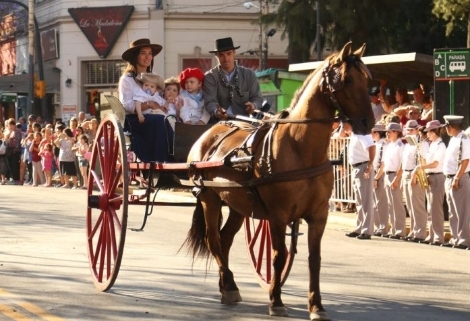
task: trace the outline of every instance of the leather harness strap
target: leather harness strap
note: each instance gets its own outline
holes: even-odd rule
[[[274,173],[273,174],[240,182],[224,181],[211,181],[202,179],[196,180],[191,179],[189,180],[184,180],[180,179],[174,175],[174,180],[180,184],[185,186],[206,187],[225,187],[223,188],[232,187],[251,187],[271,183],[298,180],[310,178],[322,175],[332,170],[332,163],[328,160],[321,164],[310,168]]]

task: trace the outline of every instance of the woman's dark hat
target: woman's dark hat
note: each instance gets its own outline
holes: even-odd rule
[[[227,38],[217,39],[215,42],[216,49],[214,50],[209,51],[209,53],[213,53],[225,51],[232,50],[240,48],[240,46],[234,47],[232,38],[230,37]]]
[[[141,39],[139,39],[134,41],[130,43],[129,49],[126,50],[122,55],[122,59],[128,62],[130,62],[134,56],[136,51],[143,47],[150,47],[152,50],[152,54],[154,58],[162,49],[162,46],[157,44],[151,44],[149,39],[145,38]]]

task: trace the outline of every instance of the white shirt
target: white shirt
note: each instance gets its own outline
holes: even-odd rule
[[[397,141],[388,143],[383,156],[384,170],[386,172],[390,171],[395,172],[397,171],[401,163],[404,149],[404,145],[401,141],[401,139],[397,139]]]
[[[380,166],[380,163],[383,161],[385,150],[387,146],[387,142],[383,138],[381,139],[375,143],[376,149],[375,156],[373,162],[373,166],[375,171],[379,170]]]
[[[161,95],[157,92],[153,95],[146,93],[141,87],[141,89],[134,92],[133,100],[136,101],[143,102],[147,102],[152,101],[157,103],[161,106],[163,106],[166,102],[164,98],[160,96]],[[153,109],[149,108],[143,111],[142,110],[142,114],[148,114],[152,113]],[[170,114],[170,111],[167,113]],[[173,114],[176,114],[176,110],[175,113]]]
[[[374,146],[374,142],[372,138],[371,134],[365,135],[357,135],[353,133],[350,137],[348,152],[348,160],[349,164],[353,165],[359,163],[365,162],[370,160],[369,157],[369,151],[368,149],[372,146]]]
[[[429,164],[434,162],[437,161],[438,163],[437,167],[428,169],[424,169],[426,173],[442,173],[443,171],[443,162],[445,157],[446,151],[446,147],[441,138],[439,138],[435,141],[431,143],[427,152],[425,156],[426,164]]]
[[[402,169],[410,171],[414,169],[419,163],[419,159],[416,154],[417,150],[417,146],[408,144],[405,144],[404,150],[403,153],[402,165]],[[424,160],[424,156],[426,155],[429,148],[429,144],[425,141],[423,141],[419,143],[420,155]]]
[[[446,175],[454,175],[457,173],[459,165],[459,161],[467,159],[470,159],[470,140],[464,134],[462,130],[457,136],[451,138],[447,147],[443,164],[443,173]],[[469,163],[464,171],[465,172],[470,171],[470,161]],[[460,146],[462,143],[462,149],[460,152]]]

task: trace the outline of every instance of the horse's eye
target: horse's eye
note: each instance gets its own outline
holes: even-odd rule
[[[347,76],[349,77],[345,77],[345,83],[347,84],[351,82],[351,77]]]

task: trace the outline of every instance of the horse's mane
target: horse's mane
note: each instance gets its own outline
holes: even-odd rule
[[[294,96],[287,110],[292,111],[297,104],[300,98],[314,76],[319,72],[323,72],[324,67],[326,63],[333,65],[336,57],[340,52],[336,52],[328,56],[325,60],[315,71],[311,72],[304,82],[302,86],[294,93]],[[346,70],[349,66],[353,66],[361,71],[366,77],[371,78],[370,73],[367,68],[363,63],[361,59],[353,54],[350,54],[344,62],[340,67],[342,81],[344,81],[345,74]]]

